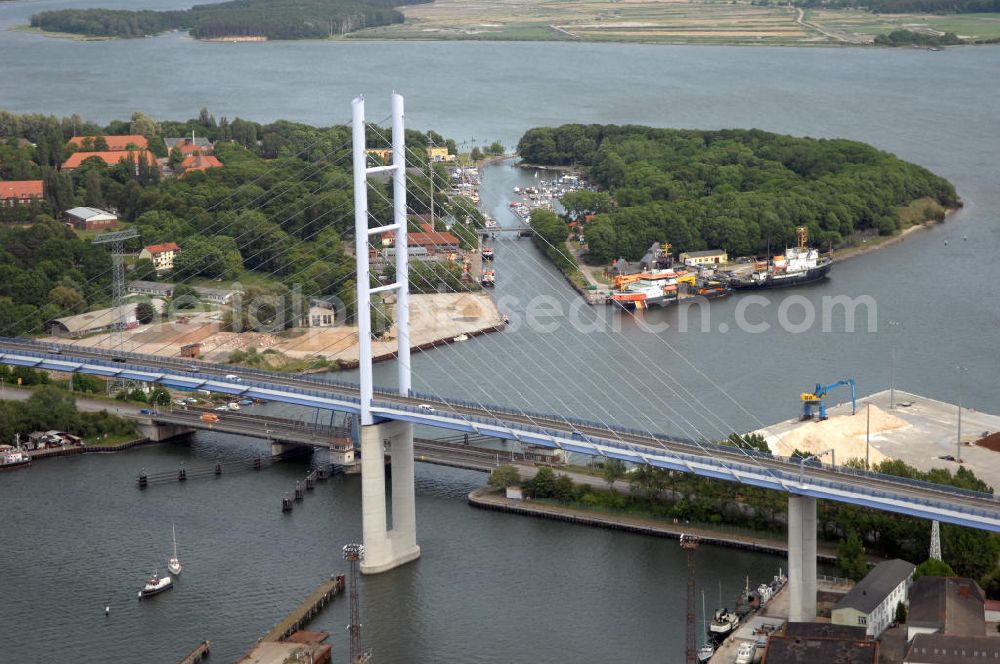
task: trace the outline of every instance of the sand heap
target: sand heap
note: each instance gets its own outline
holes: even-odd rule
[[[858,409],[857,414],[831,417],[824,421],[805,421],[786,433],[768,436],[767,441],[773,454],[780,456],[790,456],[796,449],[806,452],[816,453],[834,448],[838,465],[852,458],[864,459],[866,450],[866,429],[868,418],[867,405]],[[870,409],[870,433],[873,438],[883,432],[908,426],[907,422],[871,404]],[[871,446],[869,453],[870,463],[875,464],[890,458]]]

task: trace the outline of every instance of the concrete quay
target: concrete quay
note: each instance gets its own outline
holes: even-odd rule
[[[870,447],[892,459],[898,459],[922,471],[943,468],[956,472],[960,464],[946,457],[961,458],[963,466],[991,486],[1000,488],[1000,453],[975,444],[983,435],[1000,431],[1000,416],[962,407],[962,445],[958,446],[958,406],[896,389],[893,395],[886,390],[858,399],[856,417],[864,418],[866,405],[870,404],[905,422],[905,426],[874,433],[870,437]],[[813,423],[794,418],[758,430],[769,442],[799,427],[817,426]],[[850,401],[827,406],[830,418],[851,415]],[[862,448],[865,440],[864,429],[856,437]],[[836,463],[847,461],[838,454]],[[827,455],[822,461],[829,464],[830,460]]]
[[[683,534],[693,535],[700,538],[701,543],[785,556],[788,551],[788,543],[786,538],[767,538],[720,531],[694,524],[672,523],[654,519],[589,511],[560,505],[530,501],[510,499],[488,487],[472,491],[468,496],[468,502],[475,507],[561,521],[574,524],[605,528],[661,537],[679,538]],[[817,561],[831,563],[836,561],[836,546],[817,545]]]

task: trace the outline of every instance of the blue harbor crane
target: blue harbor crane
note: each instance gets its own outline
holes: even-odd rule
[[[819,419],[823,420],[827,419],[826,406],[824,399],[828,392],[836,388],[843,386],[850,386],[851,391],[852,415],[856,413],[856,382],[854,378],[849,378],[824,386],[817,382],[814,392],[810,393],[806,392],[801,393],[800,398],[803,404],[803,414],[802,419],[807,420],[812,419],[813,413],[813,409],[818,406],[818,411]]]

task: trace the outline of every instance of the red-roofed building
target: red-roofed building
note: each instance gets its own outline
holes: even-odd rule
[[[204,171],[213,168],[222,168],[224,164],[217,158],[210,155],[193,155],[185,158],[181,164],[181,170],[183,175],[191,171]]]
[[[107,142],[107,151],[125,151],[139,149],[148,149],[148,142],[145,136],[139,135],[120,135],[118,136],[107,136],[101,137]],[[91,151],[95,150],[95,144],[98,138],[95,136],[80,136],[69,139],[68,145],[75,147],[77,149],[85,149],[85,142]]]
[[[130,151],[75,152],[62,165],[63,170],[69,170],[80,167],[86,159],[97,157],[110,166],[113,166],[132,157],[137,160],[145,158],[150,165],[156,165],[156,160],[155,155],[148,150]]]
[[[445,253],[451,253],[458,252],[460,248],[460,239],[448,231],[434,231],[430,223],[421,225],[423,232],[408,232],[407,237],[409,247],[420,247],[426,249],[427,253],[432,254],[440,252]],[[394,233],[386,233],[382,235],[383,246],[392,246],[394,239]]]
[[[10,206],[21,205],[41,201],[43,194],[43,180],[30,180],[26,181],[0,181],[0,206]]]
[[[179,246],[173,242],[167,242],[154,245],[146,246],[139,254],[140,259],[147,259],[151,260],[157,272],[167,271],[173,268],[174,258],[180,251]]]

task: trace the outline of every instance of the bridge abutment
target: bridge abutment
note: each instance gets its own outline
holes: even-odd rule
[[[360,568],[363,574],[374,574],[385,572],[420,557],[420,549],[416,542],[413,437],[412,425],[405,422],[384,422],[361,426],[361,465],[363,540],[366,552]],[[385,462],[386,442],[393,459],[391,481],[391,529],[389,525],[386,504],[386,467]]]
[[[300,446],[294,444],[282,442],[272,441],[270,445],[271,449],[271,456],[283,455],[297,449]]]
[[[150,440],[155,442],[159,442],[187,435],[194,433],[194,429],[182,425],[156,422],[151,420],[137,420],[136,427],[138,432]]]
[[[790,495],[788,499],[788,553],[789,621],[794,622],[813,621],[816,617],[816,584],[817,538],[816,499],[808,496]]]

